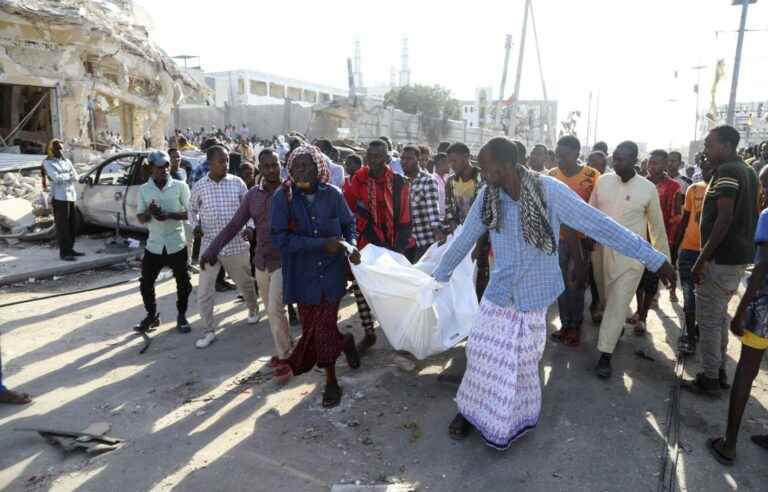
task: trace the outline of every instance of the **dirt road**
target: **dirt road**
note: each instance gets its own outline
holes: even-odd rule
[[[193,334],[184,336],[173,330],[175,285],[171,279],[158,286],[159,303],[164,322],[147,353],[138,355],[141,343],[130,327],[144,315],[136,282],[96,291],[0,309],[5,384],[35,395],[35,403],[27,407],[0,407],[0,490],[86,490],[103,491],[182,490],[321,491],[337,483],[417,482],[419,490],[658,491],[669,393],[673,377],[673,345],[677,338],[679,307],[670,305],[666,292],[661,295],[661,308],[650,313],[648,337],[624,336],[614,357],[614,378],[606,383],[594,377],[596,329],[587,323],[583,347],[571,350],[548,342],[543,362],[544,406],[539,427],[502,454],[485,446],[476,434],[459,444],[447,437],[447,425],[455,414],[454,387],[437,381],[437,375],[456,360],[450,371],[463,363],[461,348],[419,363],[416,371],[401,371],[383,336],[360,370],[350,371],[340,358],[339,369],[344,392],[342,405],[332,410],[321,409],[322,374],[315,371],[281,387],[271,380],[264,364],[272,352],[272,341],[265,317],[256,327],[245,324],[245,306],[234,302],[234,294],[219,294],[218,312],[224,330],[216,343],[204,351],[193,348],[201,323],[192,301]],[[680,491],[765,490],[768,486],[767,454],[748,441],[749,433],[764,432],[768,418],[768,384],[761,373],[745,416],[738,463],[732,470],[721,467],[704,450],[704,439],[724,429],[727,400],[707,401],[681,395],[681,443],[676,482]],[[127,440],[121,448],[94,458],[63,455],[34,434],[14,432],[15,427],[41,426],[76,430],[101,421],[112,424],[111,435]],[[89,273],[35,286],[0,290],[0,303],[136,277],[136,271]],[[360,336],[353,302],[347,298],[339,326]],[[729,371],[731,375],[740,344],[731,339]],[[639,348],[652,360],[634,355]]]

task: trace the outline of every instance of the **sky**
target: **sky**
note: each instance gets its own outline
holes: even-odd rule
[[[513,93],[525,0],[455,2],[389,0],[385,2],[339,0],[275,2],[254,2],[250,0],[135,0],[153,18],[152,38],[171,55],[199,55],[204,71],[251,69],[343,88],[347,87],[346,58],[353,56],[355,37],[360,37],[364,84],[388,83],[392,66],[400,68],[401,36],[408,36],[411,82],[448,87],[458,99],[474,99],[475,88],[491,86],[497,96],[502,75],[505,34],[512,34],[514,45],[504,96]],[[731,0],[533,0],[534,12],[548,99],[557,100],[560,121],[571,111],[582,111],[577,134],[587,144],[589,93],[593,93],[589,142],[605,139],[612,148],[621,139],[648,143],[649,148],[678,148],[693,138],[697,103],[693,88],[700,76],[700,113],[707,112],[716,60],[726,60],[726,77],[717,87],[716,104],[727,104],[741,8],[731,5]],[[768,101],[768,31],[745,33],[738,97],[739,102]],[[521,74],[520,99],[542,99],[542,88],[532,30],[529,26]],[[760,0],[749,8],[747,29],[768,29],[768,0]],[[705,65],[699,72],[691,67]]]

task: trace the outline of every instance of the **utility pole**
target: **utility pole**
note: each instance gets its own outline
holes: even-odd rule
[[[531,0],[526,0],[525,2],[523,23],[522,28],[518,59],[517,69],[514,93],[512,103],[510,107],[510,117],[509,134],[514,138],[516,134],[516,110],[519,94],[522,71],[525,44],[528,21],[528,16],[530,9]]]
[[[599,138],[598,135],[599,112],[600,104],[600,93],[599,90],[596,99],[595,121],[594,128],[594,136],[593,140],[597,140]]]
[[[695,123],[694,130],[693,141],[698,141],[699,131],[699,120],[700,116],[699,112],[700,94],[700,74],[702,69],[706,68],[706,65],[698,65],[690,68],[697,71],[697,80],[695,88],[696,98],[696,106]]]
[[[727,113],[726,124],[733,126],[734,124],[735,110],[737,90],[744,36],[749,3],[755,3],[757,0],[741,0],[741,7],[742,7],[739,31],[733,71],[729,103]],[[737,0],[734,0],[733,4],[737,5]]]
[[[592,91],[589,92],[588,113],[587,130],[586,137],[586,141],[585,143],[588,148],[591,148],[589,144],[590,139],[591,123],[592,98],[593,96]]]
[[[509,60],[512,46],[512,35],[506,35],[505,50],[505,55],[499,93],[496,108],[496,112],[495,125],[497,128],[501,128],[501,115],[508,69]]]

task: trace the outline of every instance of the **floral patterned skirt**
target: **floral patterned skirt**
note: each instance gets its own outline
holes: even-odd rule
[[[456,397],[460,413],[475,427],[490,446],[502,450],[506,449],[517,439],[537,425],[541,409],[541,390],[539,378],[539,364],[546,343],[546,309],[525,312],[517,311],[514,307],[504,308],[483,299],[473,328],[469,336],[466,348],[467,368]]]

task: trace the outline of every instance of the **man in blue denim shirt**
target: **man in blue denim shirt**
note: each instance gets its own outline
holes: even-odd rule
[[[355,220],[339,189],[328,184],[330,173],[325,158],[317,147],[302,144],[291,153],[287,164],[294,182],[287,181],[273,196],[270,215],[271,240],[281,253],[284,303],[298,303],[303,335],[288,357],[277,362],[276,377],[280,382],[309,371],[315,366],[325,369],[326,387],[323,396],[323,407],[332,407],[339,404],[342,392],[335,375],[335,362],[343,351],[351,368],[359,368],[359,357],[351,334],[342,336],[337,325],[339,304],[346,291],[346,278],[347,266],[343,241],[354,246],[356,238]],[[351,254],[350,261],[359,262],[359,254],[355,249]]]
[[[646,241],[588,204],[564,184],[555,179],[529,170],[520,164],[516,145],[507,138],[497,137],[488,142],[479,153],[480,168],[486,184],[471,207],[460,235],[456,238],[433,275],[438,282],[446,282],[456,267],[469,252],[480,236],[489,231],[495,258],[488,286],[484,293],[477,318],[467,341],[467,369],[456,397],[459,413],[448,428],[452,438],[462,439],[474,426],[489,445],[498,449],[507,449],[512,442],[537,426],[541,408],[541,393],[538,369],[546,338],[546,310],[564,289],[557,252],[557,236],[561,223],[585,234],[597,241],[641,262],[668,283],[675,274],[665,256],[652,248]]]

